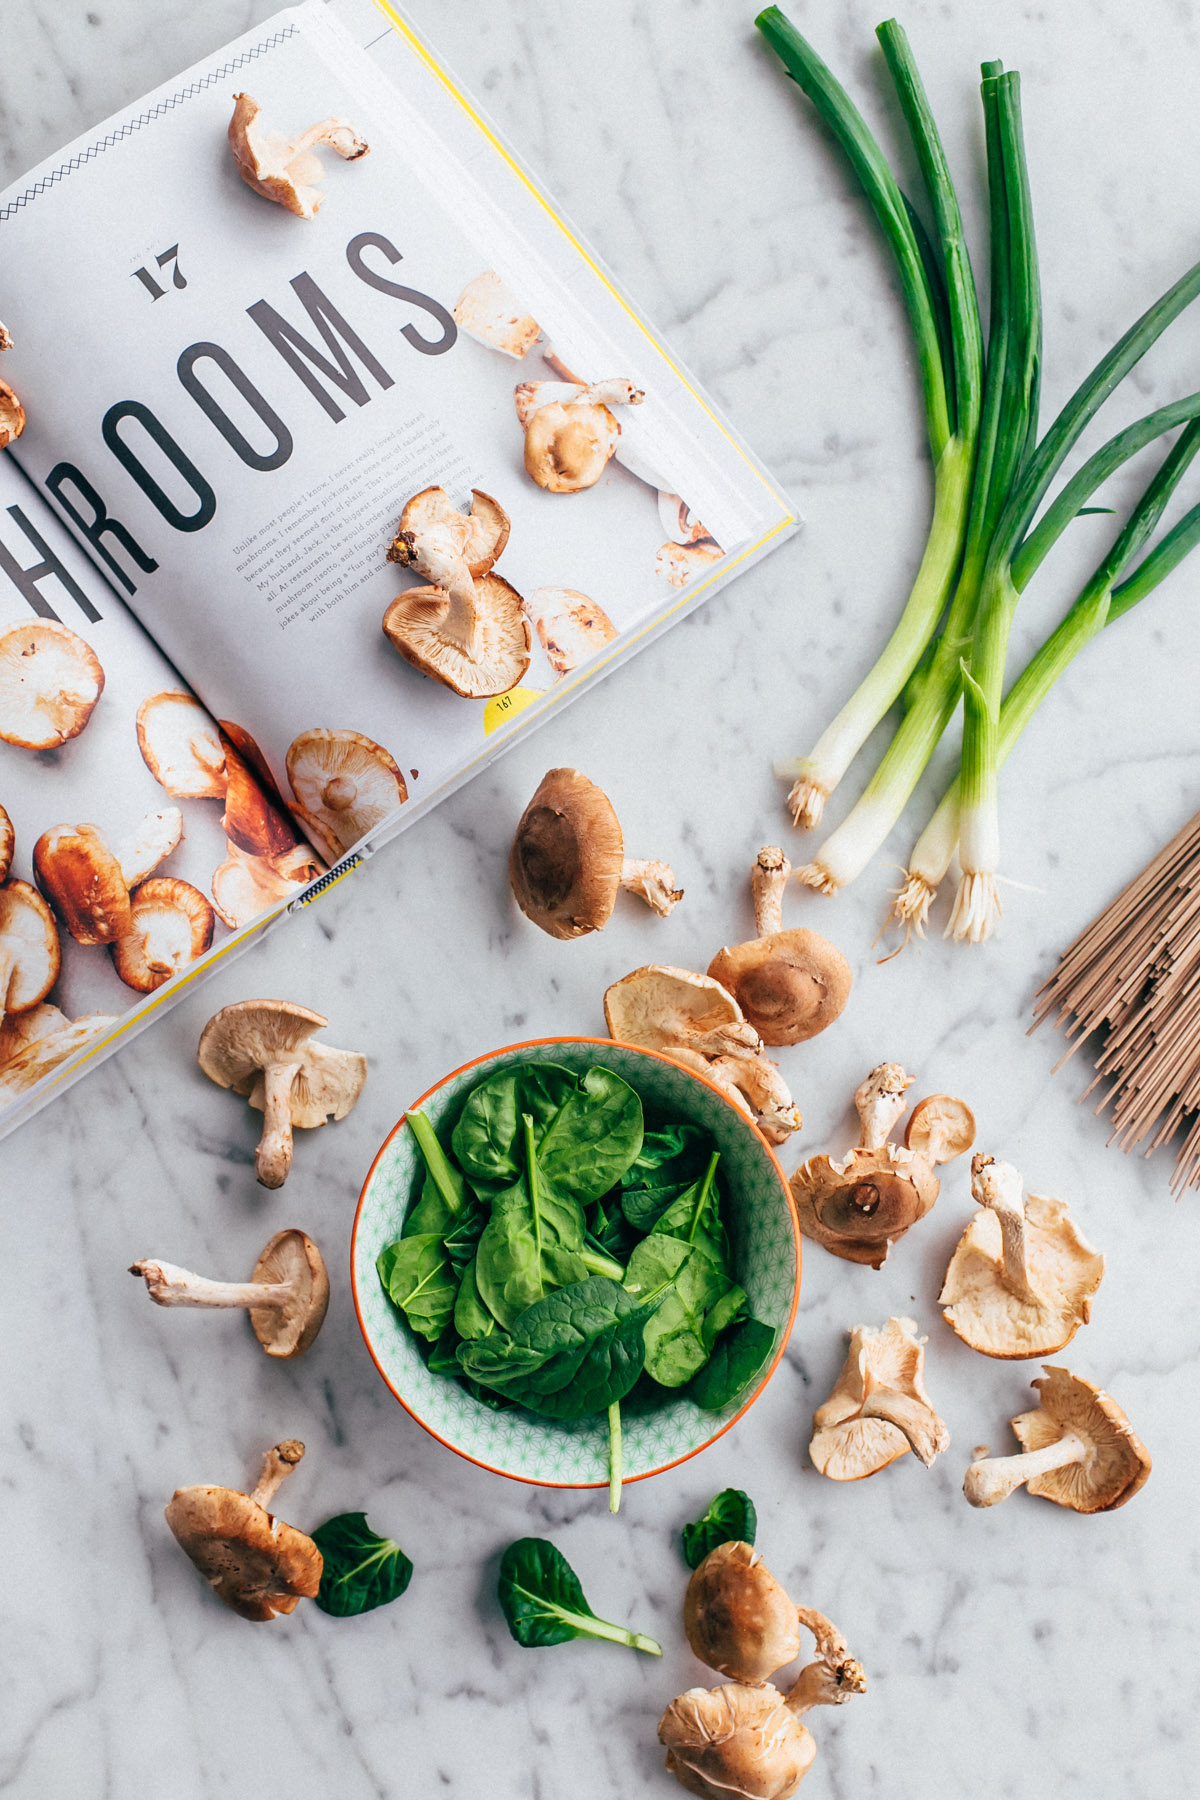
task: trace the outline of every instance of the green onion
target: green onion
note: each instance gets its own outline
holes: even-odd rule
[[[954,596],[928,665],[910,690],[910,704],[877,770],[854,809],[809,864],[797,871],[800,881],[833,895],[865,868],[898,819],[956,709],[961,691],[963,654],[967,650],[991,541],[1010,483],[1025,461],[1036,420],[1040,308],[1020,123],[1019,78],[993,63],[983,66],[982,94],[986,129],[991,229],[991,308],[986,378],[963,563]]]
[[[1013,575],[1023,538],[1058,469],[1090,419],[1176,316],[1200,293],[1200,263],[1178,280],[1126,333],[1083,382],[1046,433],[1006,503],[990,545],[973,640],[967,681],[960,786],[959,854],[962,872],[950,923],[950,936],[978,943],[990,937],[999,916],[996,882],[999,857],[997,786],[1000,714],[1007,643],[1019,594]]]
[[[1107,473],[1158,435],[1187,420],[1188,426],[1141,496],[1127,523],[1061,623],[1032,658],[1005,697],[999,715],[996,767],[1001,767],[1051,688],[1084,646],[1156,588],[1200,540],[1200,505],[1188,512],[1126,580],[1117,585],[1118,578],[1147,543],[1181,477],[1200,448],[1200,397],[1200,393],[1156,412],[1110,441],[1079,473],[1077,492],[1094,491],[1083,478],[1100,466]],[[956,852],[959,834],[961,780],[954,780],[914,848],[904,885],[893,904],[893,918],[922,936],[930,906]],[[1037,546],[1040,556],[1025,558],[1019,592],[1053,539],[1044,533]],[[1068,515],[1060,508],[1057,531],[1064,528]]]
[[[982,343],[976,294],[959,208],[943,147],[905,35],[894,20],[879,26],[878,34],[913,143],[937,229],[940,265],[879,146],[850,97],[810,45],[776,6],[758,15],[757,27],[817,110],[847,156],[892,248],[917,348],[934,476],[934,502],[927,544],[904,610],[880,658],[808,756],[775,766],[777,774],[793,781],[788,803],[796,825],[816,826],[829,796],[872,731],[901,693],[921,658],[945,606],[959,566],[967,522],[982,390]]]

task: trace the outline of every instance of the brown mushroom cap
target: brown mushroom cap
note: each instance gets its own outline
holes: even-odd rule
[[[892,1317],[878,1330],[862,1325],[853,1330],[847,1356],[830,1396],[814,1415],[810,1457],[819,1472],[836,1481],[858,1480],[874,1474],[913,1449],[927,1466],[949,1445],[949,1433],[935,1411],[923,1384],[924,1340],[917,1337],[915,1320]]]
[[[268,800],[285,816],[289,810],[263,753],[253,736],[242,726],[230,720],[223,719],[216,721],[223,744],[232,746],[242,760],[250,768]]]
[[[892,1244],[931,1209],[940,1186],[926,1164],[905,1149],[889,1143],[876,1150],[854,1149],[840,1162],[825,1156],[811,1159],[794,1173],[790,1182],[801,1232],[843,1259],[880,1268]]]
[[[510,884],[521,911],[554,938],[572,939],[604,927],[612,913],[623,867],[624,847],[620,825],[609,800],[600,788],[575,769],[558,768],[548,771],[522,815],[515,834],[509,860]]]
[[[384,748],[357,731],[314,729],[301,733],[289,747],[286,760],[288,777],[306,825],[314,827],[332,862],[339,860],[355,843],[407,800],[407,786],[398,765]]]
[[[253,770],[228,739],[223,746],[226,773],[225,802],[221,823],[228,840],[249,856],[265,858],[275,864],[295,850],[298,842],[295,828],[286,810],[274,804]]]
[[[454,321],[467,335],[518,360],[522,360],[540,337],[540,329],[536,321],[522,310],[518,301],[494,270],[488,269],[473,279],[461,292],[453,308]]]
[[[226,755],[216,723],[192,695],[177,690],[152,695],[142,702],[137,715],[137,738],[142,757],[155,779],[175,797],[221,798],[226,790]]]
[[[953,1159],[970,1148],[975,1139],[976,1127],[974,1115],[964,1102],[948,1095],[937,1094],[926,1097],[916,1105],[906,1125],[905,1146],[934,1166]]]
[[[10,870],[15,847],[15,830],[7,811],[0,804],[0,885],[6,880]]]
[[[978,1154],[973,1162],[973,1190],[980,1204],[953,1254],[939,1299],[945,1320],[968,1346],[997,1359],[1016,1360],[1058,1352],[1090,1317],[1092,1299],[1104,1274],[1104,1259],[1079,1232],[1063,1200],[1029,1193],[1024,1200],[1023,1243],[1024,1281],[1006,1272],[1004,1235],[1007,1222],[982,1197],[988,1177],[1016,1176],[1015,1192],[1019,1208],[1020,1179],[1010,1167]]]
[[[89,946],[113,942],[127,935],[131,925],[129,890],[119,861],[101,830],[92,824],[59,825],[42,834],[35,845],[33,855],[34,872],[39,887],[51,901],[67,929],[79,943]]]
[[[87,724],[104,687],[104,671],[90,646],[74,632],[55,620],[36,619],[0,630],[0,740],[31,750],[54,748],[79,735]]]
[[[17,395],[7,382],[0,380],[0,450],[18,438],[25,428],[26,418],[24,409]]]
[[[669,1054],[680,1046],[713,1056],[739,1052],[748,1057],[759,1048],[757,1032],[747,1024],[735,998],[715,979],[668,965],[645,965],[610,986],[604,996],[605,1019],[611,1036],[618,1041]]]
[[[806,1041],[821,1032],[840,1015],[848,999],[852,981],[852,970],[841,952],[821,934],[804,928],[779,931],[717,952],[707,972],[733,994],[766,1043],[775,1047]]]
[[[269,909],[293,898],[311,877],[301,872],[294,876],[283,873],[267,859],[248,855],[231,841],[227,841],[228,858],[213,871],[212,894],[215,908],[222,920],[233,929],[239,929],[251,923]]]
[[[326,144],[344,160],[355,160],[368,153],[369,146],[359,138],[347,120],[326,119],[293,139],[263,128],[259,122],[261,108],[253,98],[243,93],[235,95],[235,109],[227,131],[230,148],[241,179],[260,196],[278,203],[297,216],[311,220],[326,198],[313,184],[323,179],[324,169],[311,149],[317,144]]]
[[[212,906],[195,887],[177,878],[148,879],[131,894],[131,930],[111,946],[114,965],[122,981],[137,991],[148,994],[164,984],[201,956],[211,945],[215,921]]]
[[[602,609],[586,595],[568,588],[542,587],[533,591],[525,600],[526,609],[535,626],[539,641],[555,673],[560,676],[572,671],[619,635],[617,629]]]
[[[1125,1413],[1105,1391],[1060,1367],[1044,1364],[1044,1375],[1030,1384],[1040,1393],[1040,1407],[1012,1419],[1012,1427],[1025,1452],[1034,1452],[1056,1441],[1069,1430],[1089,1444],[1085,1460],[1028,1479],[1028,1492],[1081,1512],[1107,1511],[1122,1506],[1146,1484],[1152,1469],[1150,1454],[1133,1431]]]
[[[0,884],[0,1016],[25,1013],[40,1005],[58,977],[61,960],[58,934],[54,919],[42,896],[29,884],[15,877]]]
[[[620,425],[608,406],[602,403],[552,401],[537,407],[529,416],[525,435],[524,460],[526,471],[539,486],[551,492],[574,493],[596,484],[615,450],[620,434]]]
[[[122,878],[128,888],[137,887],[169,855],[177,848],[184,835],[182,811],[175,806],[149,812],[132,832],[111,847],[120,866]]]
[[[303,1231],[292,1227],[276,1234],[264,1248],[255,1265],[251,1279],[255,1283],[287,1283],[294,1293],[283,1307],[249,1308],[249,1318],[255,1334],[267,1354],[285,1360],[307,1352],[319,1333],[327,1311],[330,1291],[326,1265],[319,1249]]]
[[[817,1754],[814,1739],[803,1723],[788,1708],[783,1696],[769,1683],[755,1688],[733,1684],[711,1690],[695,1687],[678,1696],[665,1711],[658,1725],[658,1737],[667,1750],[666,1765],[685,1790],[706,1800],[790,1800]]]
[[[754,1685],[767,1681],[776,1670],[795,1660],[802,1644],[796,1606],[765,1565],[760,1554],[743,1541],[729,1541],[716,1547],[692,1574],[684,1601],[684,1627],[692,1652],[707,1665],[738,1682]]]
[[[520,595],[501,577],[490,572],[475,583],[475,623],[473,643],[469,651],[443,631],[452,603],[445,591],[436,587],[414,588],[395,598],[384,615],[383,630],[390,643],[412,666],[466,698],[487,698],[508,692],[519,684],[529,668],[531,644],[530,627],[522,609]]]
[[[256,1497],[216,1486],[194,1486],[177,1490],[165,1510],[166,1520],[177,1540],[217,1595],[241,1617],[260,1622],[294,1610],[300,1598],[316,1596],[323,1568],[322,1554],[309,1537],[269,1513]],[[281,1465],[295,1464],[303,1455],[304,1445],[289,1439],[270,1453]],[[270,1480],[261,1482],[255,1493],[274,1491]]]
[[[426,533],[439,527],[451,529],[455,546],[473,578],[478,579],[490,571],[504,549],[509,537],[510,523],[507,513],[494,498],[478,489],[472,489],[472,504],[469,514],[459,513],[441,486],[433,486],[419,492],[407,502],[402,512],[396,536],[387,553],[387,559],[408,567],[418,560],[420,539]]]

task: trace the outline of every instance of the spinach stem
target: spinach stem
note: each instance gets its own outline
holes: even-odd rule
[[[577,1253],[591,1274],[606,1277],[618,1283],[623,1282],[626,1272],[622,1265],[602,1252],[591,1248],[586,1243]]]
[[[619,1399],[608,1406],[609,1451],[609,1511],[615,1515],[619,1510],[623,1476],[623,1439]]]
[[[527,1177],[530,1195],[532,1222],[539,1272],[541,1268],[542,1246],[539,1181],[533,1119],[531,1115],[523,1112],[522,1120],[527,1162]]]
[[[410,1109],[406,1115],[408,1123],[427,1170],[451,1215],[457,1215],[462,1208],[464,1199],[462,1177],[449,1161],[427,1116],[419,1109]]]
[[[711,1157],[695,1203],[687,1239],[688,1245],[693,1244],[702,1216],[712,1190],[716,1169],[720,1159],[720,1152],[714,1152]]]

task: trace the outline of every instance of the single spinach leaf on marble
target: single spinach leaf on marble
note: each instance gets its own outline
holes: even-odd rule
[[[521,1063],[508,1066],[479,1084],[469,1095],[452,1134],[452,1150],[468,1178],[490,1184],[510,1185],[526,1167],[521,1117],[527,1113],[534,1119],[535,1137],[539,1139],[579,1083],[572,1071],[551,1063]]]
[[[557,1113],[537,1138],[537,1160],[548,1181],[585,1204],[598,1199],[619,1183],[640,1150],[643,1137],[643,1111],[640,1097],[622,1078],[603,1066],[589,1067],[576,1089],[566,1097]]]
[[[711,1552],[725,1542],[740,1541],[753,1545],[757,1527],[756,1509],[749,1496],[742,1490],[727,1488],[714,1497],[701,1519],[683,1526],[681,1535],[684,1558],[691,1569],[697,1568]]]
[[[718,1337],[707,1362],[690,1383],[689,1395],[703,1411],[719,1411],[740,1397],[758,1377],[774,1352],[777,1336],[775,1328],[751,1317],[733,1324]]]
[[[464,1344],[458,1352],[459,1368],[469,1377],[494,1388],[529,1409],[550,1417],[574,1420],[603,1410],[626,1394],[636,1381],[644,1363],[644,1331],[659,1297],[640,1304],[619,1285],[604,1277],[593,1276],[547,1295],[525,1311],[515,1322],[510,1336]]]
[[[380,1536],[370,1529],[364,1512],[336,1515],[310,1534],[325,1560],[315,1604],[326,1613],[341,1617],[354,1616],[392,1602],[406,1591],[414,1571],[411,1561],[392,1539]]]
[[[586,1600],[579,1579],[561,1552],[547,1540],[525,1537],[510,1545],[502,1557],[498,1582],[498,1598],[512,1637],[523,1647],[547,1647],[588,1636],[627,1645],[648,1654],[662,1655],[661,1647],[653,1639],[598,1618]]]
[[[401,1309],[413,1331],[431,1341],[436,1340],[452,1316],[458,1288],[458,1281],[438,1234],[430,1233],[402,1238],[381,1250],[376,1267],[391,1301]]]

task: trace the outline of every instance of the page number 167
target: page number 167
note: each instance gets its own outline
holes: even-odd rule
[[[170,265],[173,286],[177,289],[185,289],[188,285],[178,261],[178,243],[158,255],[154,261],[159,271],[163,271]],[[136,270],[133,277],[141,282],[154,301],[164,296],[167,290],[155,278],[145,266]]]

